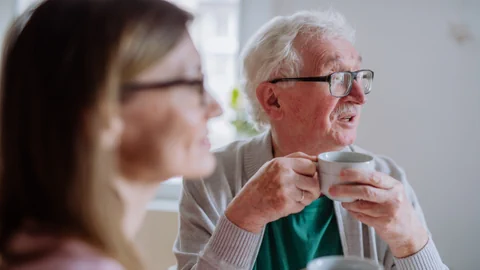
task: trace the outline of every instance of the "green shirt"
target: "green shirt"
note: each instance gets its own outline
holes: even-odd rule
[[[297,270],[306,268],[309,261],[319,257],[333,255],[343,255],[340,236],[335,215],[333,202],[324,195],[309,205],[301,212],[287,216],[271,223],[267,224],[261,246],[253,270]]]

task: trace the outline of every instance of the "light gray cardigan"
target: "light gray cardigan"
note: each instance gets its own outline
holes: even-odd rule
[[[217,168],[211,177],[198,181],[184,181],[183,191],[181,196],[179,222],[180,226],[179,233],[173,249],[178,262],[178,268],[183,270],[190,269],[203,270],[220,269],[224,270],[233,269],[252,270],[262,241],[263,233],[255,234],[241,229],[232,223],[223,215],[228,205],[246,183],[258,170],[263,164],[272,159],[272,146],[270,133],[267,132],[248,141],[241,141],[233,143],[215,152],[218,162]],[[379,261],[388,270],[393,269],[400,270],[449,269],[443,264],[432,238],[421,251],[407,258],[398,259],[394,258],[385,242],[378,237],[373,228],[366,226],[355,219],[343,208],[339,202],[335,202],[334,206],[344,254],[346,256],[357,256],[369,258]],[[386,173],[403,183],[408,196],[420,218],[425,222],[422,211],[413,190],[407,181],[404,171],[388,158],[375,156],[376,170]],[[344,151],[366,152],[355,146],[349,146]]]

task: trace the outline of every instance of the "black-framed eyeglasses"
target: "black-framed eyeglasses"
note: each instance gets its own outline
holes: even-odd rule
[[[162,82],[152,82],[144,83],[138,82],[128,83],[122,86],[122,99],[129,95],[133,93],[138,91],[151,90],[162,90],[177,86],[187,86],[195,88],[202,97],[202,102],[206,101],[205,100],[205,96],[206,90],[204,86],[204,79],[195,79],[191,80],[187,79],[176,79]]]
[[[347,71],[341,72],[335,72],[325,76],[307,77],[283,78],[279,78],[268,81],[274,84],[280,82],[296,81],[309,82],[328,82],[329,86],[330,94],[335,97],[341,98],[349,95],[351,91],[353,84],[353,80],[355,80],[359,83],[365,95],[371,92],[374,75],[374,71],[367,69],[363,69],[357,71],[351,72]]]

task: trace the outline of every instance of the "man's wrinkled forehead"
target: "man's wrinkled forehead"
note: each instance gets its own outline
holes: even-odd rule
[[[351,43],[343,39],[332,39],[328,40],[321,40],[311,41],[304,45],[301,51],[304,61],[304,67],[317,72],[319,72],[349,70],[358,69],[362,62],[362,58],[358,53]]]
[[[347,56],[337,53],[333,53],[319,59],[319,65],[315,67],[318,70],[328,69],[326,70],[336,69],[336,71],[339,69],[349,68],[353,68],[361,65],[362,61],[362,56],[358,54],[350,54],[352,55],[345,57]]]

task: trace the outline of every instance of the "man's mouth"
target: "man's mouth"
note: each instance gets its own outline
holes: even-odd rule
[[[359,112],[360,107],[350,104],[343,104],[336,108],[336,109],[333,114],[332,120],[335,119],[340,122],[345,123],[353,123],[356,119],[357,116]]]
[[[350,115],[346,116],[343,116],[339,117],[339,121],[344,122],[352,122],[356,116],[354,115]]]

